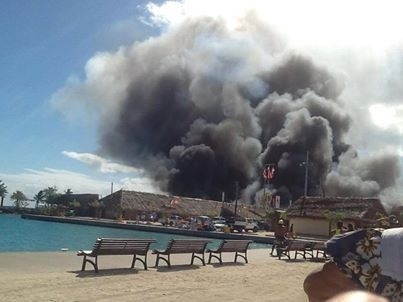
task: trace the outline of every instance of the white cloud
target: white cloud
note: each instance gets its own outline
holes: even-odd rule
[[[369,107],[369,111],[374,124],[383,129],[386,129],[392,127],[396,127],[400,133],[403,133],[403,118],[402,114],[403,110],[403,106],[401,105],[374,104]]]
[[[401,37],[400,32],[403,22],[399,15],[403,7],[402,1],[392,0],[387,2],[376,0],[369,1],[361,0],[352,1],[342,0],[335,1],[307,0],[303,1],[295,0],[272,1],[268,0],[251,0],[247,1],[235,0],[206,0],[202,1],[196,0],[183,0],[181,1],[166,1],[159,5],[152,3],[148,4],[147,8],[150,14],[150,21],[158,25],[175,25],[188,18],[207,16],[224,18],[231,26],[240,26],[239,18],[251,12],[275,26],[294,43],[301,45],[322,46],[326,44],[332,48],[342,46],[381,48],[389,46],[396,43],[397,37]]]
[[[103,173],[133,173],[142,174],[144,170],[117,163],[112,162],[106,159],[94,154],[90,153],[80,153],[68,151],[63,151],[62,154],[73,159],[75,159],[87,165],[95,168]]]
[[[24,169],[24,172],[14,174],[0,173],[0,179],[4,182],[7,187],[8,194],[5,199],[5,205],[10,205],[13,203],[9,198],[13,192],[18,190],[23,192],[30,200],[39,191],[48,187],[56,186],[60,194],[69,188],[76,194],[85,193],[99,194],[101,196],[109,195],[111,191],[111,184],[109,181],[96,179],[84,174],[66,170],[61,170],[49,168],[41,170]],[[155,192],[156,189],[150,181],[142,177],[137,178],[124,178],[113,183],[114,191],[122,189],[132,190],[146,192]]]

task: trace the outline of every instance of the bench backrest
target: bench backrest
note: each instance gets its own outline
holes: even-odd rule
[[[192,252],[199,253],[203,253],[208,243],[212,241],[208,240],[190,239],[172,239],[168,244],[166,251],[168,253],[187,253]]]
[[[252,243],[252,241],[250,240],[223,240],[220,245],[218,249],[218,251],[223,252],[246,252],[250,243]]]
[[[286,249],[289,251],[294,251],[303,250],[311,244],[311,242],[295,240],[291,241],[290,241]]]
[[[150,245],[157,241],[153,239],[137,239],[115,238],[99,238],[96,242],[93,249],[93,254],[102,255],[122,255],[145,254],[149,249]]]
[[[312,249],[315,250],[322,250],[326,249],[326,247],[325,242],[315,242],[313,245]]]

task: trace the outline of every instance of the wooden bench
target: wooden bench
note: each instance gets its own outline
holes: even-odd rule
[[[294,259],[296,259],[297,255],[301,255],[305,260],[307,252],[311,247],[313,243],[309,241],[295,240],[290,240],[287,245],[286,247],[278,247],[277,250],[277,255],[280,260],[283,255],[288,257],[288,259],[291,259],[291,252],[294,252]]]
[[[199,259],[205,266],[204,254],[206,247],[210,240],[194,239],[171,239],[168,243],[166,248],[162,250],[158,249],[153,250],[152,253],[157,255],[156,260],[155,267],[158,267],[159,261],[160,259],[165,261],[169,267],[171,267],[170,256],[172,254],[179,254],[192,253],[190,265],[193,265],[195,258]]]
[[[225,252],[234,252],[235,254],[234,263],[238,262],[237,261],[238,256],[243,258],[244,259],[246,263],[248,263],[247,256],[247,250],[249,246],[249,244],[253,242],[250,240],[223,240],[218,247],[219,248],[213,249],[208,249],[205,251],[209,253],[209,257],[208,262],[210,264],[213,257],[219,260],[220,264],[222,264],[222,253]]]
[[[309,249],[313,250],[312,251],[311,257],[314,258],[318,259],[320,255],[324,258],[327,258],[326,251],[326,246],[324,241],[320,241],[316,242],[313,242],[311,247],[307,248]],[[314,255],[314,253],[316,250],[316,255]]]
[[[138,260],[143,263],[145,271],[147,268],[147,254],[149,250],[150,245],[157,241],[153,239],[137,239],[115,238],[98,238],[95,243],[93,249],[90,251],[79,250],[77,254],[79,256],[84,256],[83,261],[82,267],[82,271],[84,271],[86,266],[87,261],[94,266],[95,272],[98,272],[98,256],[109,255],[133,255],[133,259],[132,261],[131,268],[134,268],[135,262]],[[144,256],[143,260],[137,256]],[[87,257],[94,258],[94,261]]]

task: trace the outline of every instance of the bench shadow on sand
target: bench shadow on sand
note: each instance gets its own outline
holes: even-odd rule
[[[68,272],[71,273],[76,274],[76,277],[82,278],[97,277],[101,277],[117,275],[124,275],[137,274],[141,271],[146,271],[142,269],[120,268],[113,268],[111,269],[100,269],[98,273],[93,270],[88,270],[84,271],[78,270]],[[152,270],[163,273],[175,272],[180,271],[200,269],[200,265],[190,265],[172,265],[170,269],[168,266],[160,266],[157,268],[152,266],[147,269]]]
[[[127,275],[138,274],[141,269],[140,270],[136,269],[126,268],[114,268],[112,269],[100,269],[98,273],[97,273],[93,270],[89,270],[83,271],[79,270],[71,271],[68,272],[71,273],[76,274],[76,277],[81,278],[97,277],[101,277],[117,275]]]
[[[165,266],[159,266],[158,268],[154,267],[149,267],[152,269],[158,270],[156,271],[158,272],[166,273],[173,272],[188,270],[191,270],[200,269],[200,266],[198,265],[194,265],[184,264],[182,265],[171,265],[171,267]]]
[[[215,263],[207,264],[215,268],[222,268],[232,266],[245,266],[245,263],[235,262],[237,263],[233,262],[224,262],[221,264],[217,262],[218,263]]]

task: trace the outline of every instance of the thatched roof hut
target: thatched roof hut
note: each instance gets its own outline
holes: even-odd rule
[[[382,214],[387,214],[379,199],[375,198],[344,197],[325,197],[327,198],[319,197],[301,197],[290,206],[287,210],[287,217],[299,217],[322,218],[326,218],[333,213],[338,213],[347,218],[366,220],[377,220],[377,213]]]
[[[126,219],[136,219],[137,215],[145,214],[156,213],[160,216],[166,217],[172,215],[178,215],[184,217],[206,215],[213,217],[221,214],[222,207],[233,209],[234,205],[218,201],[176,196],[172,196],[160,194],[131,191],[120,190],[99,200],[103,204],[104,210],[104,217],[116,219],[122,216]],[[245,212],[246,206],[240,203],[237,210]],[[248,211],[247,217],[255,217],[254,214]],[[254,211],[260,212],[255,209]]]
[[[337,220],[341,220],[347,223],[352,223],[357,226],[363,227],[375,224],[380,215],[386,215],[386,211],[378,198],[345,197],[301,197],[290,206],[286,212],[287,218],[294,224],[294,228],[303,233],[310,234],[318,233],[324,235],[329,233],[329,229],[334,227],[333,225]]]

